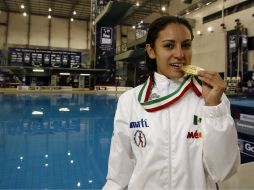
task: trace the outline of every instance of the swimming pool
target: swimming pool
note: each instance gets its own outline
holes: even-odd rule
[[[110,142],[113,128],[113,119],[118,97],[114,95],[69,94],[12,94],[8,95],[0,94],[0,108],[1,106],[0,122],[0,189],[101,189],[105,182],[105,178],[107,173],[107,165],[110,146]]]

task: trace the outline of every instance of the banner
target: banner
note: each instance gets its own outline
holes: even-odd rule
[[[64,51],[54,50],[37,49],[17,48],[9,48],[8,55],[9,53],[8,59],[9,65],[31,66],[48,67],[55,67],[74,68],[79,68],[81,65],[81,52]]]
[[[113,26],[100,25],[96,25],[96,63],[95,67],[98,69],[108,69],[108,71],[102,74],[98,75],[97,76],[96,81],[96,85],[115,85],[115,72],[116,64],[114,60],[115,49],[116,43],[115,34],[115,30]]]
[[[237,77],[237,76],[241,77],[242,80],[244,76],[248,71],[248,33],[246,28],[241,28],[233,30],[227,32],[227,52],[228,56],[227,71],[227,76],[230,77]]]

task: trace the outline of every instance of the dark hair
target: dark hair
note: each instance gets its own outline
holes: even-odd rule
[[[187,27],[191,34],[191,40],[194,38],[192,28],[188,21],[185,19],[180,17],[172,16],[165,16],[161,17],[152,22],[149,28],[146,41],[146,44],[150,44],[150,45],[153,49],[156,40],[158,37],[159,32],[164,29],[167,25],[174,23],[179,24],[181,24]],[[153,79],[154,72],[158,70],[157,69],[156,60],[150,58],[147,52],[146,53],[146,64],[148,69],[148,73],[151,78]]]

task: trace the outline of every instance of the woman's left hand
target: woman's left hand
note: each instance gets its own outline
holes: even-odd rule
[[[223,93],[226,88],[226,84],[225,82],[220,76],[218,72],[208,71],[199,71],[198,75],[200,80],[202,81],[202,95],[207,106],[214,106],[218,105],[221,101],[221,98]]]

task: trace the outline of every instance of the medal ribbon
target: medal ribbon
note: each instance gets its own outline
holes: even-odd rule
[[[175,91],[165,96],[156,99],[150,100],[149,99],[153,87],[151,78],[149,77],[141,89],[138,96],[138,100],[145,110],[149,112],[154,112],[165,108],[176,102],[192,87],[197,96],[201,96],[202,94],[202,88],[201,81],[195,76],[187,76],[180,85]]]

